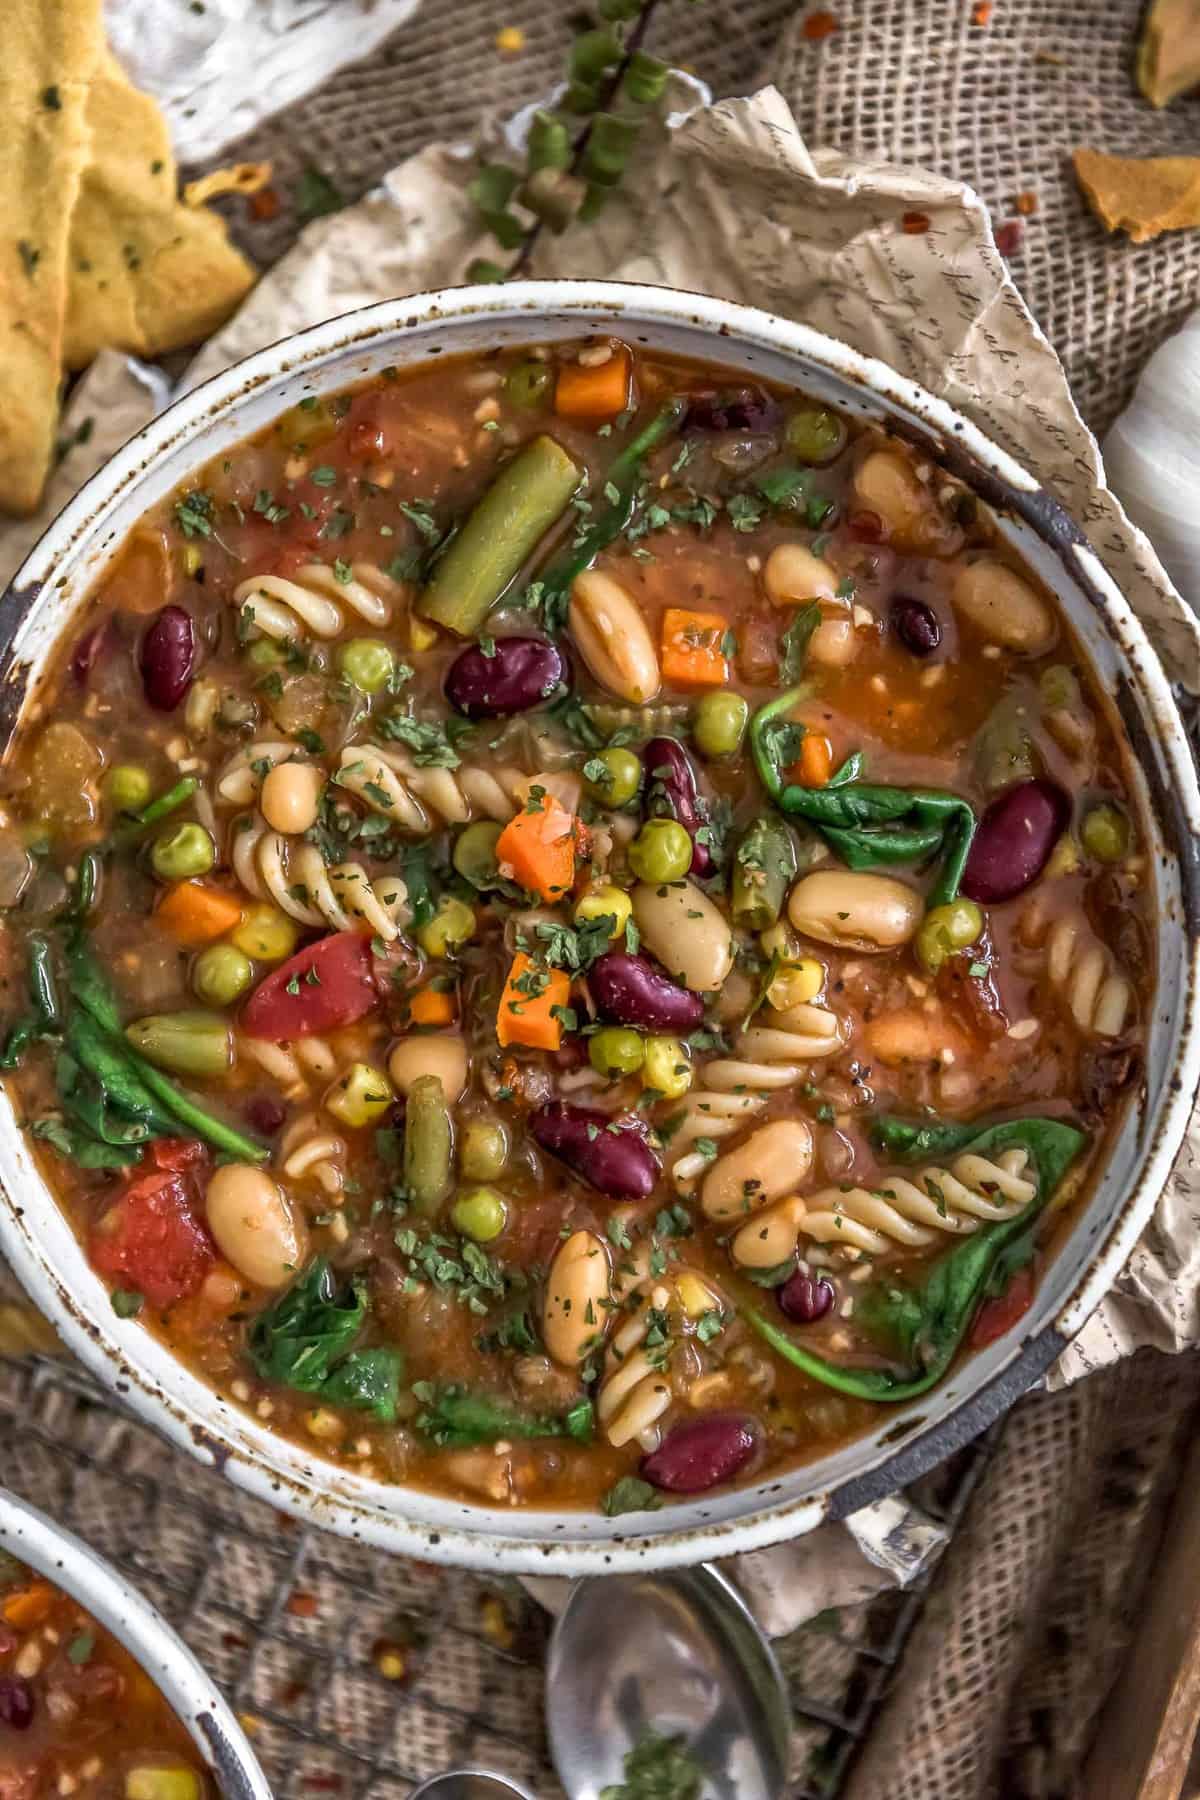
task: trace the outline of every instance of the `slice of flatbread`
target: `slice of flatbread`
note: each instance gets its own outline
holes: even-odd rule
[[[2,51],[0,58],[0,378],[0,509],[27,514],[38,502],[54,449],[62,366],[68,278],[68,240],[83,167],[89,150],[88,85],[103,44],[99,0],[3,0]]]
[[[1108,231],[1126,230],[1135,244],[1151,240],[1164,231],[1200,226],[1200,157],[1126,158],[1081,148],[1072,153],[1076,175],[1090,205]]]
[[[204,338],[222,324],[256,279],[251,265],[229,241],[223,221],[214,213],[184,205],[177,197],[176,167],[165,122],[156,103],[131,85],[110,53],[103,53],[92,85],[88,113],[94,151],[83,176],[70,231],[70,276],[64,359],[72,370],[85,366],[102,347],[115,347],[151,358]]]

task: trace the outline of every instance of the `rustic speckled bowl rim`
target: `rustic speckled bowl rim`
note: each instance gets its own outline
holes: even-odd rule
[[[133,1586],[84,1541],[8,1490],[0,1488],[0,1550],[6,1551],[66,1592],[113,1634],[155,1684],[192,1739],[225,1800],[271,1800],[271,1791],[248,1739],[210,1677],[159,1612]]]
[[[992,1422],[1045,1371],[1108,1290],[1152,1212],[1185,1131],[1200,1073],[1198,952],[1200,800],[1193,758],[1167,680],[1136,618],[1077,527],[1027,471],[955,410],[888,367],[804,326],[712,297],[632,284],[556,281],[448,290],[389,301],[328,321],[261,351],[184,396],[137,435],[82,489],[33,551],[0,603],[0,725],[11,728],[65,619],[139,513],[213,455],[257,429],[305,393],[331,391],[384,367],[497,344],[533,343],[616,329],[630,341],[708,358],[735,370],[791,382],[866,418],[883,418],[969,482],[992,506],[1000,528],[1051,585],[1079,634],[1133,746],[1159,900],[1159,987],[1149,1019],[1145,1077],[1080,1216],[1045,1275],[1029,1314],[1002,1339],[964,1361],[925,1399],[896,1409],[871,1433],[803,1468],[631,1518],[469,1504],[370,1480],[306,1454],[206,1387],[135,1322],[119,1320],[38,1170],[6,1098],[0,1098],[0,1246],[31,1295],[87,1366],[157,1428],[257,1496],[321,1526],[399,1553],[488,1570],[574,1574],[689,1563],[776,1543],[857,1509],[931,1467]]]

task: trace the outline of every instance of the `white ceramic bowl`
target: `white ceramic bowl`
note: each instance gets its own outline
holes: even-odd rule
[[[0,1547],[66,1592],[113,1634],[152,1680],[195,1743],[224,1800],[271,1800],[270,1789],[247,1738],[209,1676],[161,1615],[133,1587],[83,1541],[7,1491],[0,1488]]]
[[[0,1098],[0,1245],[31,1294],[83,1362],[159,1429],[257,1495],[319,1524],[396,1551],[480,1568],[571,1573],[691,1562],[777,1542],[889,1492],[978,1433],[1045,1370],[1105,1293],[1149,1218],[1184,1133],[1200,1071],[1197,1035],[1197,873],[1194,854],[1200,806],[1193,760],[1167,682],[1138,622],[1075,526],[1020,465],[954,411],[888,368],[800,325],[719,300],[655,288],[601,283],[531,282],[496,288],[452,290],[389,302],[329,322],[263,351],[187,395],[133,439],[77,496],[30,556],[0,608],[1,701],[10,722],[72,611],[141,514],[216,453],[226,451],[307,394],[329,393],[382,370],[452,353],[617,332],[635,345],[706,358],[731,372],[792,383],[866,420],[880,421],[920,441],[994,505],[1001,530],[1057,593],[1132,741],[1158,891],[1158,1002],[1149,1020],[1144,1086],[1027,1315],[1005,1337],[963,1361],[932,1394],[881,1413],[874,1431],[801,1469],[628,1520],[536,1509],[495,1509],[374,1482],[315,1458],[220,1399],[136,1323],[120,1320],[40,1174],[6,1100]]]

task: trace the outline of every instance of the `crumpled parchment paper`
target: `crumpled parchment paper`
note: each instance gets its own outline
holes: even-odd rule
[[[157,100],[167,117],[177,158],[183,164],[209,159],[265,118],[323,84],[341,66],[364,57],[416,12],[420,0],[205,0],[198,6],[186,0],[106,0],[106,25],[111,46],[134,83]]]
[[[832,151],[809,152],[780,93],[770,87],[747,99],[697,104],[697,84],[680,80],[674,93],[681,110],[645,131],[621,194],[588,229],[540,238],[531,274],[602,276],[704,290],[807,322],[891,364],[964,412],[1054,489],[1080,522],[1147,627],[1174,681],[1200,692],[1200,627],[1175,594],[1147,540],[1132,527],[1104,482],[1097,446],[1075,411],[1057,358],[1024,307],[995,245],[986,208],[972,189],[921,170],[850,162]],[[349,210],[315,221],[190,367],[189,385],[295,330],[376,300],[459,282],[472,255],[491,252],[464,192],[472,169],[464,151],[435,145],[391,172],[381,187]],[[1148,1230],[1114,1289],[1051,1375],[1059,1385],[1148,1343],[1175,1350],[1200,1341],[1200,1180],[1190,1139]],[[925,1569],[945,1534],[908,1502],[888,1501],[793,1544],[738,1559],[738,1575],[770,1630],[784,1631],[823,1607],[855,1600]],[[144,374],[124,358],[100,358],[72,399],[66,436],[93,418],[91,436],[68,451],[51,495],[54,508],[154,406]],[[10,573],[36,530],[25,524],[0,535],[0,577]],[[905,229],[914,213],[929,219],[921,230]]]

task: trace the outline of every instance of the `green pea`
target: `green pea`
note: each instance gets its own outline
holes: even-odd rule
[[[198,998],[210,1005],[220,1007],[230,1004],[246,992],[253,983],[254,973],[250,959],[232,944],[220,943],[209,946],[197,955],[191,968],[191,985]]]
[[[480,1118],[469,1121],[464,1128],[460,1156],[460,1165],[463,1175],[473,1181],[487,1181],[501,1175],[507,1163],[509,1152],[508,1132],[500,1119]]]
[[[679,880],[688,873],[693,858],[693,844],[687,830],[674,819],[652,819],[645,823],[628,849],[629,863],[635,874],[642,881],[659,884]]]
[[[950,953],[965,949],[978,940],[984,928],[984,918],[980,907],[972,901],[961,898],[935,908],[927,913],[918,931],[915,942],[916,956],[929,974],[936,974]]]
[[[709,760],[732,756],[740,747],[749,721],[749,704],[742,695],[727,690],[706,694],[698,703],[692,723],[692,735],[697,748]]]
[[[381,692],[388,687],[395,669],[395,658],[390,646],[378,640],[357,637],[341,645],[338,654],[339,667],[343,676],[362,692],[371,695]]]
[[[821,466],[833,461],[841,451],[847,441],[848,431],[845,423],[838,414],[825,408],[802,407],[790,417],[786,430],[787,447],[800,461],[810,465]]]
[[[180,825],[156,838],[150,853],[151,866],[156,876],[165,881],[183,880],[201,876],[211,871],[215,861],[215,850],[211,836],[200,824],[192,822]]]
[[[281,645],[271,638],[263,636],[255,639],[247,646],[244,653],[246,661],[255,669],[271,669],[283,664],[287,659],[287,652]]]
[[[496,821],[478,821],[465,827],[455,842],[452,859],[456,872],[478,889],[484,890],[497,884],[499,878],[496,845],[504,828]]]
[[[1044,705],[1051,710],[1076,707],[1082,703],[1082,695],[1078,679],[1072,670],[1064,665],[1052,665],[1043,671],[1039,678],[1039,692]]]
[[[548,403],[555,379],[552,367],[547,363],[531,360],[516,365],[509,371],[504,383],[505,396],[513,404],[524,409],[534,410]]]
[[[231,1032],[227,1024],[210,1013],[189,1011],[171,1014],[152,1015],[133,1022],[126,1029],[125,1035],[135,1050],[155,1066],[180,1074],[213,1077],[224,1074],[232,1060]]]
[[[1128,818],[1115,806],[1107,802],[1091,807],[1083,819],[1080,835],[1084,848],[1088,855],[1100,862],[1110,864],[1119,862],[1128,854],[1131,835]]]
[[[469,1191],[457,1197],[452,1210],[452,1222],[459,1232],[477,1242],[486,1243],[498,1237],[506,1225],[507,1207],[504,1198],[494,1190],[484,1186]]]
[[[444,895],[438,903],[433,918],[418,928],[416,935],[419,946],[428,957],[445,958],[475,935],[477,921],[473,909],[463,901],[452,895]]]
[[[584,769],[585,785],[591,797],[603,805],[615,808],[625,806],[634,799],[641,783],[642,769],[640,760],[630,749],[615,746],[588,759]]]
[[[153,790],[150,774],[140,765],[123,764],[112,767],[105,779],[106,794],[114,808],[120,811],[135,811],[145,806],[150,799]]]
[[[589,1060],[596,1071],[611,1079],[635,1073],[641,1068],[645,1053],[644,1040],[635,1030],[619,1027],[606,1027],[593,1035],[589,1042]]]

